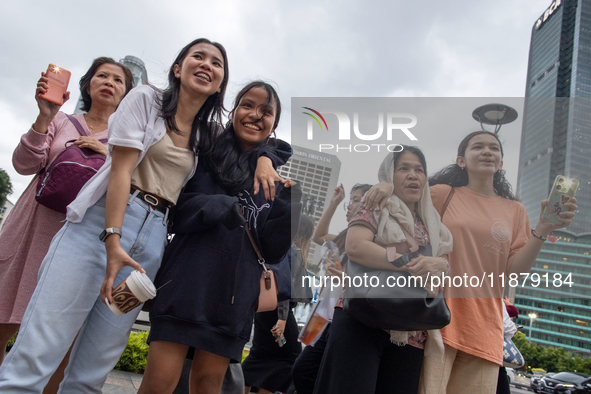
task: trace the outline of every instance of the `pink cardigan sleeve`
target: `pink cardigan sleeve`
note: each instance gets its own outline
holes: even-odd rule
[[[38,173],[45,167],[49,160],[49,153],[52,142],[55,136],[58,118],[65,117],[60,111],[49,125],[47,134],[42,134],[36,131],[31,127],[21,138],[20,142],[13,153],[12,161],[15,169],[20,175],[30,175]]]

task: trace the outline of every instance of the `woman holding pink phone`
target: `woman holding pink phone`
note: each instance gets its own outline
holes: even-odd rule
[[[106,156],[107,119],[114,112],[125,95],[133,88],[133,77],[130,70],[124,65],[108,57],[99,57],[93,61],[91,66],[80,80],[80,90],[84,101],[83,114],[67,115],[59,111],[61,106],[46,101],[42,97],[49,90],[47,74],[43,73],[37,84],[35,98],[40,111],[36,120],[28,132],[23,135],[13,154],[13,164],[17,172],[23,175],[37,174],[51,163],[64,149],[66,142],[76,140],[74,144],[84,148],[89,148]],[[0,234],[0,286],[2,293],[0,300],[0,365],[4,358],[4,350],[11,337],[18,331],[27,305],[36,286],[39,267],[53,237],[63,225],[66,215],[40,204],[35,200],[36,188],[39,175],[35,175],[7,218]],[[63,102],[69,99],[70,91],[63,94]],[[81,127],[87,136],[82,136],[77,127]]]

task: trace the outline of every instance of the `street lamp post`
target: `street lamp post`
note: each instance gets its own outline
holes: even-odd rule
[[[482,130],[485,130],[483,124],[495,125],[494,134],[497,135],[502,125],[510,123],[517,119],[518,115],[516,110],[506,105],[497,103],[495,104],[487,104],[477,108],[473,111],[472,116],[476,121],[480,122]]]
[[[530,319],[529,336],[528,342],[531,344],[532,332],[532,330],[533,320],[537,318],[537,316],[535,313],[531,313],[527,315]]]

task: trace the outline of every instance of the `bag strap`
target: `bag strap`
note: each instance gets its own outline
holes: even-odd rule
[[[452,187],[443,205],[441,215],[441,220],[442,220],[448,206],[455,192],[455,188]]]
[[[414,236],[410,234],[400,222],[394,216],[394,220],[396,221],[403,232],[407,240],[408,245],[411,252],[414,252],[419,249],[419,247],[418,243],[414,237]]]
[[[245,223],[244,227],[247,235],[259,260],[259,263],[263,265],[265,261],[258,247],[248,226],[248,223]]]
[[[245,231],[257,255],[259,262],[263,267],[267,272],[267,268],[265,264],[265,261],[258,247],[250,230],[248,226],[248,222],[246,222],[244,226]],[[241,215],[244,219],[244,216],[241,209],[239,209],[240,216]]]
[[[77,130],[82,136],[88,136],[88,137],[92,136],[92,134],[88,134],[77,119],[72,115],[68,114],[66,114],[67,117]],[[98,141],[102,143],[109,141],[106,139],[99,139]]]
[[[67,114],[66,116],[75,127],[79,133],[83,136],[90,136],[84,129],[80,123],[73,115]]]

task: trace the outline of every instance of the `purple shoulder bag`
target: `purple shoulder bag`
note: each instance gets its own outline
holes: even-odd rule
[[[75,139],[66,142],[64,150],[49,164],[39,173],[39,177],[36,189],[36,199],[38,203],[62,213],[66,213],[66,207],[74,200],[81,189],[84,185],[98,170],[105,163],[105,156],[88,148],[81,148],[76,145],[72,145]],[[66,115],[82,136],[89,136],[76,118],[71,115]],[[100,142],[106,142],[106,139],[101,139]]]

